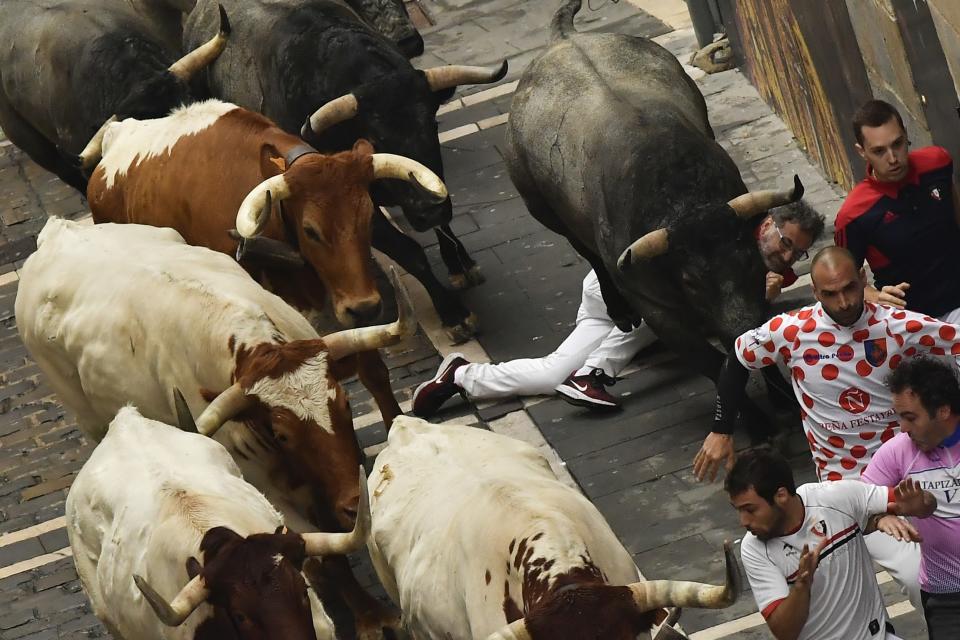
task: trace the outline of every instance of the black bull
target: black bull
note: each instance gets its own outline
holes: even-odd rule
[[[470,67],[442,68],[436,73],[415,70],[397,48],[335,0],[223,0],[235,32],[231,45],[206,73],[207,86],[215,96],[265,114],[290,133],[303,133],[308,141],[323,152],[348,149],[361,137],[371,141],[378,152],[393,153],[415,159],[443,177],[443,169],[437,133],[436,110],[460,82],[495,82],[505,75],[505,67],[489,69]],[[373,222],[373,246],[390,256],[425,286],[445,327],[455,340],[465,339],[473,333],[475,320],[456,295],[441,285],[432,271],[421,247],[394,227],[376,207]],[[371,192],[377,205],[399,205],[412,226],[421,231],[437,226],[441,253],[455,283],[476,283],[480,278],[474,262],[447,226],[453,212],[449,199],[440,204],[426,200],[406,183],[388,181]],[[216,1],[200,0],[184,25],[185,46],[199,40],[216,18]],[[333,110],[309,119],[313,127],[303,125],[319,108],[332,103]],[[341,98],[350,100],[350,105],[334,102]]]
[[[713,335],[731,347],[736,336],[763,323],[770,313],[765,298],[765,268],[754,233],[758,215],[770,207],[800,198],[803,189],[799,182],[791,193],[764,192],[749,194],[733,161],[714,139],[703,96],[672,54],[648,39],[617,34],[578,34],[572,20],[582,1],[570,0],[558,11],[553,21],[551,45],[524,72],[513,100],[507,134],[507,165],[511,176],[532,215],[550,229],[565,236],[596,271],[610,315],[622,329],[644,320],[666,344],[698,371],[716,381],[725,356],[708,342]]]

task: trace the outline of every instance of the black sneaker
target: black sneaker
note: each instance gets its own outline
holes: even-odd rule
[[[561,384],[555,388],[562,398],[570,404],[589,408],[610,410],[620,408],[615,398],[606,391],[605,387],[614,385],[616,380],[607,375],[599,368],[595,368],[588,374],[576,376],[574,372]]]
[[[459,367],[470,363],[460,353],[451,353],[443,359],[434,378],[418,386],[412,397],[412,411],[414,415],[423,418],[428,418],[435,414],[444,403],[456,394],[463,394],[463,389],[453,381],[455,372]]]

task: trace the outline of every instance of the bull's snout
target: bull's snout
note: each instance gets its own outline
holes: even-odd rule
[[[344,498],[340,500],[336,506],[336,517],[339,525],[346,531],[352,530],[356,522],[358,516],[359,496],[359,492]]]
[[[397,45],[400,50],[406,57],[410,58],[422,55],[424,51],[424,43],[423,39],[419,33],[416,32],[400,39]]]
[[[345,306],[345,313],[350,318],[352,326],[365,326],[374,324],[380,314],[382,306],[382,302],[379,296],[375,296],[368,299],[352,302]]]

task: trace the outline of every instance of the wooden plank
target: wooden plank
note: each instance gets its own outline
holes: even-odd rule
[[[795,3],[795,15],[802,34],[807,43],[811,59],[818,72],[831,108],[852,177],[859,175],[862,162],[854,147],[856,141],[851,125],[854,114],[861,105],[872,98],[872,90],[847,7],[846,2],[826,2],[818,5],[814,11],[808,4]]]
[[[827,86],[835,90],[841,87],[838,79],[831,80],[825,86],[820,71],[831,69],[830,65],[816,64],[796,13],[816,11],[816,15],[805,15],[804,22],[823,18],[822,6],[818,2],[816,10],[801,0],[739,0],[735,2],[724,2],[720,7],[731,38],[740,40],[733,50],[742,55],[748,76],[769,105],[785,120],[812,160],[820,166],[829,179],[848,187],[854,183],[854,173],[846,142],[841,132],[843,126],[832,108]],[[818,51],[817,60],[828,60],[841,54],[824,33],[817,41],[816,47],[826,47],[828,51]],[[838,33],[844,30],[844,22],[840,7],[833,7],[834,28]],[[851,67],[850,73],[856,73],[855,67]]]
[[[956,109],[958,97],[928,4],[925,0],[893,0],[892,4],[903,41],[914,82],[926,117],[929,130],[934,143],[956,152],[960,147],[960,130],[958,126]],[[955,163],[954,172],[955,180],[960,174],[960,167]]]

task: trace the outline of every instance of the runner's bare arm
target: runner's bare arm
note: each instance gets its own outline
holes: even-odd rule
[[[766,620],[772,634],[779,640],[796,640],[800,635],[809,615],[811,589],[820,554],[829,539],[825,537],[818,547],[811,551],[807,545],[803,547],[799,562],[797,577],[790,590],[789,596],[779,604]]]

